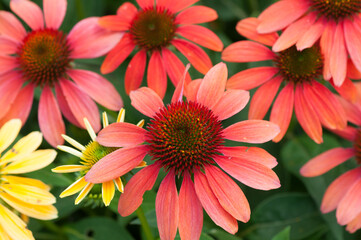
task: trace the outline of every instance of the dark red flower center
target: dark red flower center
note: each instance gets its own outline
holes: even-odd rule
[[[194,102],[177,102],[162,108],[151,121],[147,128],[148,130],[147,141],[150,147],[150,154],[154,161],[159,161],[166,170],[174,170],[176,174],[181,174],[185,171],[193,172],[193,169],[201,169],[205,165],[214,163],[213,157],[219,154],[218,150],[223,142],[222,133],[222,124],[209,108]]]
[[[322,15],[328,18],[331,18],[337,21],[337,20],[345,18],[351,16],[356,13],[360,12],[361,8],[361,1],[359,0],[311,0],[312,5],[315,10],[321,15]]]
[[[357,132],[357,134],[356,138],[354,142],[354,148],[356,151],[356,157],[355,157],[357,162],[360,164],[361,164],[361,130],[360,128]]]
[[[175,18],[174,14],[170,13],[167,9],[159,8],[148,8],[140,11],[131,24],[130,33],[133,39],[138,46],[147,50],[155,50],[168,45],[173,38],[175,34],[176,29]]]
[[[41,86],[48,85],[52,86],[61,77],[65,75],[67,68],[69,68],[71,59],[69,58],[70,52],[69,45],[64,34],[60,31],[52,29],[44,29],[30,32],[23,41],[23,43],[19,48],[18,53],[18,60],[20,65],[20,69],[26,79],[30,82]]]
[[[274,61],[276,65],[279,69],[279,72],[283,77],[286,81],[292,81],[295,83],[301,83],[306,81],[310,81],[318,77],[322,73],[323,65],[323,58],[319,47],[317,46],[305,49],[302,51],[298,51],[295,46],[293,46],[279,53],[278,54]]]

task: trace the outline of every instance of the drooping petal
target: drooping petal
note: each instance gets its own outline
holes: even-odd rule
[[[164,106],[162,99],[151,89],[150,88],[142,87],[137,90],[130,92],[131,105],[137,109],[140,112],[149,117],[153,117],[159,110],[161,108]]]
[[[335,89],[343,98],[348,100],[349,101],[354,103],[360,100],[361,97],[357,90],[357,89],[353,82],[347,77],[344,80],[343,84],[340,86],[339,87],[334,84],[333,85]],[[333,81],[330,82],[333,83]]]
[[[128,21],[130,22],[136,15],[138,11],[137,6],[136,8],[133,4],[129,2],[126,2],[119,6],[119,8],[117,10],[117,15],[123,16]]]
[[[38,118],[39,122],[40,131],[44,134],[44,138],[54,147],[63,144],[64,140],[61,136],[61,134],[65,134],[65,127],[64,123],[62,119],[61,113],[55,98],[49,86],[44,86],[39,102]]]
[[[119,201],[118,210],[121,216],[125,217],[132,213],[141,205],[145,191],[150,190],[153,186],[157,178],[160,167],[156,164],[151,164],[141,170],[132,177],[126,185],[123,194],[121,194]]]
[[[30,240],[35,239],[34,238],[31,231],[26,228],[26,225],[23,220],[20,219],[15,213],[11,211],[7,208],[0,204],[0,215],[2,216],[0,219],[0,225],[4,227],[6,226],[6,233],[13,239],[28,239]]]
[[[202,230],[203,222],[203,211],[202,206],[195,192],[194,185],[188,172],[183,175],[183,181],[180,189],[179,198],[179,234],[182,240],[188,240],[199,239]]]
[[[168,49],[166,48],[162,48],[162,53],[163,63],[167,73],[174,86],[177,86],[178,83],[181,79],[185,70],[185,66],[183,64],[175,54]],[[186,81],[186,83],[188,83],[192,80],[187,72]]]
[[[244,194],[237,184],[228,176],[223,172],[219,168],[212,165],[205,166],[205,174],[207,178],[209,184],[214,194],[217,198],[222,207],[235,218],[240,221],[245,222],[249,222],[251,212],[249,204]]]
[[[18,48],[18,42],[17,42],[12,39],[8,37],[0,36],[0,52],[4,55],[8,55],[15,54],[17,52]],[[1,16],[0,14],[0,18],[1,20]]]
[[[222,207],[217,198],[214,194],[209,184],[205,175],[199,171],[194,172],[194,181],[196,193],[203,207],[210,217],[217,225],[221,227],[229,233],[234,234],[237,232],[238,228],[237,220],[233,217]]]
[[[0,111],[0,118],[4,117],[11,108],[10,108],[12,104],[16,104],[14,102],[21,90],[21,86],[23,85],[24,81],[21,75],[21,74],[16,71],[12,71],[7,73],[0,75],[0,107],[3,111]]]
[[[344,40],[344,30],[341,24],[337,24],[337,26],[334,33],[334,38],[330,55],[330,69],[334,84],[337,86],[341,86],[345,80],[347,67],[347,59],[348,55],[346,51],[346,48]]]
[[[22,24],[21,23],[12,13],[5,11],[0,11],[0,34],[10,38],[19,43],[23,40],[26,35],[26,31]]]
[[[11,10],[15,13],[33,30],[43,29],[44,28],[44,24],[43,15],[42,11],[38,5],[31,1],[25,0],[14,0],[10,1],[10,6]]]
[[[191,0],[175,1],[170,1],[168,0],[168,3],[171,3],[166,5],[167,7],[175,13],[180,11],[195,3],[199,1],[200,0]],[[158,5],[159,0],[157,2]]]
[[[109,206],[110,203],[114,196],[115,192],[115,187],[112,179],[111,181],[105,182],[102,185],[102,195],[103,201],[105,206]]]
[[[130,26],[130,22],[128,19],[121,15],[117,14],[118,15],[112,15],[104,16],[99,18],[99,25],[109,30],[114,31],[125,31],[129,30]]]
[[[85,180],[84,177],[81,177],[72,184],[62,192],[59,196],[61,198],[62,198],[73,195],[79,192],[88,184]]]
[[[222,51],[223,47],[223,43],[222,42],[216,34],[207,28],[197,25],[185,25],[183,26],[179,26],[177,29],[177,34],[181,35],[181,36],[194,42],[202,46],[212,50],[215,51]]]
[[[43,205],[47,205],[54,204],[56,200],[56,198],[47,190],[42,189],[34,186],[32,186],[21,184],[2,184],[0,188],[5,192],[13,197],[30,204]]]
[[[178,83],[175,90],[174,91],[172,98],[171,103],[182,102],[183,100],[183,95],[185,95],[185,90],[189,90],[187,89],[185,89],[185,79],[187,75],[188,71],[190,67],[190,64],[187,64],[185,71],[182,78]]]
[[[349,57],[347,64],[347,77],[351,79],[361,79],[361,73],[355,66],[352,60]]]
[[[143,79],[146,63],[146,51],[142,50],[138,52],[137,52],[131,60],[127,67],[127,69],[125,75],[125,91],[129,96],[130,92],[139,88]]]
[[[245,40],[241,41],[240,41],[233,43],[227,47],[226,47],[222,53],[222,60],[230,62],[254,62],[267,60],[271,60],[275,58],[275,53],[273,52],[265,46],[259,43]]]
[[[229,78],[226,85],[227,89],[232,88],[238,89],[249,90],[259,86],[271,79],[279,70],[278,69],[274,67],[270,67],[266,66],[267,67],[257,67],[244,70],[236,74]]]
[[[319,39],[322,34],[322,33],[325,28],[326,24],[326,20],[324,18],[320,18],[310,26],[309,27],[297,41],[296,46],[296,48],[300,51],[304,50],[304,49],[312,47],[317,40]]]
[[[55,86],[55,90],[58,103],[61,111],[67,120],[77,127],[81,128],[82,126],[76,119],[70,108],[68,103],[65,97],[59,84],[56,84]]]
[[[328,80],[332,77],[330,69],[330,57],[332,49],[333,41],[334,37],[334,33],[336,26],[335,22],[333,21],[328,21],[328,22],[321,36],[320,41],[320,46],[324,59],[323,74],[324,80]]]
[[[191,81],[186,87],[185,96],[186,96],[188,101],[197,101],[197,96],[200,85],[203,80],[204,79],[198,79]]]
[[[22,123],[21,122],[19,119],[12,119],[3,125],[0,130],[0,153],[1,153],[11,145],[18,135],[20,131]]]
[[[98,74],[85,70],[71,69],[66,72],[70,77],[70,78],[74,80],[80,88],[96,101],[110,110],[117,111],[123,106],[123,102],[119,94],[113,85],[109,81]]]
[[[340,202],[337,208],[336,213],[337,222],[341,225],[343,225],[347,224],[353,220],[361,211],[361,206],[360,202],[361,196],[361,179],[357,179],[359,180],[349,189]]]
[[[153,7],[154,3],[154,0],[136,0],[136,1],[140,7],[144,9],[148,8]]]
[[[58,29],[63,21],[64,18],[66,13],[67,5],[67,1],[65,0],[44,0],[43,3],[44,15],[45,21],[47,28],[49,28]]]
[[[6,56],[0,55],[0,76],[7,73],[15,68],[17,68],[19,65],[15,57],[11,56]]]
[[[159,95],[161,99],[163,99],[167,88],[167,77],[165,69],[163,62],[163,60],[159,51],[154,51],[152,54],[150,59],[148,65],[147,79],[148,87],[152,89]]]
[[[176,23],[181,25],[194,24],[198,24],[212,21],[218,18],[218,14],[217,13],[214,9],[204,6],[192,6],[179,13],[176,17],[175,20]]]
[[[147,132],[146,130],[133,124],[128,123],[124,122],[114,123],[109,125],[98,133],[96,140],[98,142],[102,145],[109,147],[127,147],[141,144],[146,140],[145,136]]]
[[[357,36],[360,36],[361,32],[361,31],[360,27],[356,26],[352,20],[350,19],[344,19],[343,23],[345,40],[348,52],[356,68],[361,72],[361,39]]]
[[[339,147],[327,151],[315,157],[310,160],[300,169],[300,173],[304,176],[307,177],[312,177],[321,175],[342,163],[354,156],[355,156],[355,150],[352,148],[345,148]]]
[[[359,229],[361,228],[361,213],[359,213],[352,221],[347,224],[346,230],[350,232],[351,234],[355,232]]]
[[[348,121],[353,123],[359,126],[361,125],[361,120],[359,116],[361,116],[361,109],[359,108],[357,104],[353,104],[341,97],[337,96],[336,96],[338,100],[341,104],[342,105],[346,115]]]
[[[80,192],[79,194],[75,200],[75,205],[79,204],[89,193],[93,187],[95,185],[92,183],[87,183],[84,187]]]
[[[355,141],[356,137],[357,137],[358,131],[356,128],[349,126],[348,126],[344,129],[340,130],[334,129],[336,130],[331,130],[332,132],[345,139],[351,141]]]
[[[177,189],[175,183],[175,176],[173,171],[170,171],[160,184],[156,198],[156,203],[155,201],[156,209],[157,225],[161,239],[168,240],[174,239],[177,231],[178,222],[179,218],[179,203]]]

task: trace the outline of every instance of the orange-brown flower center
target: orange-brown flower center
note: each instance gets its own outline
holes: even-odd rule
[[[174,14],[170,13],[167,9],[159,8],[148,8],[140,11],[131,24],[130,33],[133,39],[138,46],[147,50],[155,50],[168,45],[173,38],[175,34],[176,29],[175,18]]]
[[[70,52],[69,45],[64,34],[60,31],[52,29],[44,29],[30,32],[25,38],[17,53],[21,71],[26,79],[30,82],[41,86],[48,85],[52,86],[59,78],[64,76],[68,67],[69,69],[71,59],[69,58]]]
[[[319,14],[328,18],[331,18],[337,21],[337,20],[352,16],[354,14],[360,12],[361,8],[361,0],[311,0],[311,3],[313,7]]]
[[[298,51],[295,46],[294,46],[279,53],[275,59],[274,58],[275,65],[279,68],[279,72],[283,77],[286,81],[292,81],[295,83],[301,83],[306,81],[310,81],[318,77],[322,73],[323,63],[323,58],[319,47],[315,46],[310,48],[305,49],[302,51]]]
[[[205,165],[214,163],[213,157],[219,153],[218,149],[223,142],[222,133],[222,124],[209,108],[194,102],[177,102],[162,108],[151,121],[147,128],[148,130],[147,139],[150,149],[150,154],[155,161],[159,161],[166,170],[174,170],[176,174],[181,174],[185,171],[193,172],[193,169],[201,169]]]

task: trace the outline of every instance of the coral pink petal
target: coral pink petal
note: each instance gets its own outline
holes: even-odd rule
[[[19,43],[23,40],[26,35],[26,31],[22,24],[21,23],[12,13],[5,11],[0,11],[0,34],[10,38]]]
[[[125,217],[132,213],[141,205],[145,191],[152,189],[153,186],[157,178],[159,171],[160,167],[156,164],[152,164],[142,169],[132,177],[126,185],[124,191],[121,195],[119,199],[118,210],[121,216]]]
[[[163,63],[167,73],[174,86],[177,86],[182,77],[185,70],[185,67],[178,57],[168,49],[163,47],[162,52]],[[186,84],[188,84],[191,80],[191,79],[188,73],[187,72],[186,79]]]
[[[305,33],[312,25],[316,19],[316,14],[307,14],[307,15],[293,23],[288,27],[283,32],[276,42],[275,43],[272,48],[273,51],[278,52],[282,51],[290,47],[296,43]]]
[[[228,213],[219,202],[217,198],[213,192],[209,184],[205,175],[199,171],[194,172],[194,181],[196,193],[203,207],[210,217],[217,225],[221,227],[229,233],[234,234],[238,231],[238,227],[237,220]]]
[[[356,137],[357,137],[358,131],[356,128],[349,126],[347,126],[347,127],[341,130],[336,130],[338,129],[332,130],[330,130],[334,133],[347,140],[351,141],[355,141]]]
[[[128,2],[124,2],[117,10],[117,15],[123,16],[128,22],[132,21],[133,19],[136,15],[138,11],[137,7],[135,7],[132,3]]]
[[[115,88],[108,80],[96,73],[85,70],[81,70],[71,69],[66,72],[72,78],[78,86],[91,97],[97,102],[109,109],[114,111],[118,111],[123,105],[123,102],[119,94]]]
[[[224,92],[227,80],[228,72],[226,64],[221,62],[216,65],[210,69],[204,77],[200,85],[197,96],[197,102],[204,105],[211,109],[215,106],[222,97]]]
[[[125,75],[125,91],[129,96],[130,92],[139,88],[142,82],[144,75],[146,63],[146,51],[142,50],[141,50],[135,54],[128,65],[127,68]]]
[[[18,63],[16,58],[12,56],[4,56],[0,55],[0,75],[1,75],[10,71],[14,69],[15,68],[19,67],[19,63]]]
[[[83,118],[87,118],[89,122],[93,128],[96,133],[101,129],[100,122],[99,112],[96,105],[92,99],[76,85],[71,81],[64,79],[60,79],[60,86],[70,109],[73,115],[79,124],[84,128],[86,128]]]
[[[291,81],[282,89],[274,103],[271,113],[270,117],[270,121],[280,126],[280,133],[272,140],[275,142],[279,142],[284,136],[287,131],[288,128],[292,117],[294,102],[294,85]]]
[[[184,25],[191,24],[198,24],[212,21],[217,19],[218,17],[217,13],[214,9],[204,6],[192,6],[181,12],[176,16],[175,21],[178,24]]]
[[[257,28],[260,22],[258,19],[253,17],[243,19],[237,23],[236,28],[237,32],[248,39],[267,45],[272,47],[278,38],[278,34],[275,32],[267,34],[260,34],[257,32]]]
[[[11,105],[17,97],[19,93],[24,82],[24,81],[20,73],[16,71],[12,71],[4,74],[0,75],[0,107],[1,109],[0,114],[0,118],[4,117],[10,109]]]
[[[222,42],[217,35],[207,28],[197,25],[186,25],[184,26],[179,26],[177,29],[177,34],[181,35],[181,36],[194,42],[202,46],[212,50],[215,51],[222,51],[223,47],[223,43]]]
[[[192,81],[186,86],[186,88],[185,95],[188,101],[197,101],[197,94],[200,86],[203,79],[197,79]]]
[[[64,123],[62,119],[61,113],[55,98],[50,87],[45,86],[40,97],[39,104],[38,117],[39,125],[40,129],[48,143],[55,147],[59,145],[63,144],[64,141],[61,135],[65,133],[65,127]]]
[[[263,119],[271,105],[274,99],[283,80],[281,76],[276,76],[276,77],[267,82],[257,89],[251,100],[250,104],[249,113],[249,119]]]
[[[306,163],[300,170],[301,175],[305,176],[306,177],[312,177],[321,175],[325,173],[344,162],[356,155],[354,148],[345,148],[339,147],[327,151],[313,158]]]
[[[10,6],[11,10],[19,16],[31,29],[36,30],[42,29],[44,28],[44,24],[43,15],[42,11],[38,5],[31,1],[25,0],[11,0],[10,2]]]
[[[5,55],[9,55],[14,54],[17,52],[18,48],[18,42],[8,37],[0,36],[0,50],[1,54]]]
[[[347,77],[351,79],[361,79],[361,72],[356,68],[351,59],[348,59],[347,66]]]
[[[283,0],[275,3],[269,7],[259,15],[258,19],[261,21],[257,29],[259,33],[267,33],[274,32],[280,30],[284,28],[296,20],[304,14],[308,10],[309,6],[309,2],[301,0]]]
[[[345,113],[341,105],[333,93],[327,88],[321,84],[314,80],[311,84],[303,84],[305,97],[317,114],[322,124],[327,127],[331,129],[342,129],[346,127],[347,121]]]
[[[250,161],[259,163],[269,168],[273,168],[278,164],[276,158],[274,157],[265,150],[261,148],[257,147],[236,146],[238,147],[223,147],[219,150],[223,155],[238,158],[244,159]]]
[[[80,128],[82,128],[82,125],[78,122],[73,114],[65,97],[58,83],[57,85],[56,83],[55,88],[56,96],[60,109],[62,113],[69,122],[76,126]]]
[[[347,59],[348,55],[346,51],[346,48],[344,40],[344,34],[343,36],[344,31],[342,25],[338,23],[334,33],[334,38],[330,55],[330,69],[334,84],[337,86],[341,86],[344,81],[346,76],[347,66]]]
[[[321,209],[322,213],[327,213],[332,211],[335,210],[338,205],[345,195],[355,182],[360,179],[361,175],[361,169],[359,166],[358,168],[348,171],[337,178],[330,184],[328,188],[327,188],[322,200]]]
[[[154,117],[154,116],[164,105],[162,99],[151,89],[146,87],[142,87],[137,90],[130,92],[131,105],[137,109],[139,111],[145,115],[149,117]]]
[[[361,34],[361,27],[356,25],[353,21],[349,19],[345,19],[344,22],[344,32],[345,40],[348,52],[356,68],[361,72],[361,38],[359,37]]]
[[[299,51],[301,51],[307,48],[309,48],[313,46],[315,42],[319,39],[326,26],[326,20],[322,18],[320,18],[314,23],[310,26],[309,27],[297,41],[296,46]]]
[[[359,104],[354,104],[350,102],[339,96],[336,96],[338,100],[341,104],[342,105],[346,115],[348,121],[353,123],[359,126],[361,126],[361,117],[360,119],[361,113],[361,108],[357,105]]]
[[[99,18],[99,25],[109,30],[114,31],[125,31],[129,30],[130,26],[130,22],[128,19],[121,15],[107,15],[109,16],[104,16]]]
[[[217,116],[219,120],[224,120],[228,118],[233,116],[242,110],[247,104],[250,98],[249,93],[250,92],[243,90],[231,89],[224,92],[223,95],[219,101],[212,107],[213,113]]]
[[[167,175],[163,180],[160,185],[157,193],[155,205],[156,205],[156,210],[157,224],[160,236],[160,239],[169,240],[173,240],[177,232],[177,229],[179,217],[179,203],[176,185],[175,182],[175,176],[173,171],[170,171]]]
[[[200,0],[190,0],[174,1],[166,0],[164,1],[168,1],[167,7],[174,13],[178,12],[186,8],[199,1]],[[157,0],[157,4],[159,1],[160,0]]]
[[[92,183],[103,183],[114,179],[124,175],[133,169],[141,163],[145,156],[148,152],[148,147],[145,145],[139,145],[141,146],[136,146],[124,148],[121,148],[105,156],[95,163],[88,172],[85,176],[85,181]]]
[[[246,185],[256,189],[265,190],[275,189],[280,187],[280,182],[275,172],[269,168],[259,163],[251,161],[245,159],[228,157],[222,156],[218,156],[214,158],[216,162],[223,170],[236,179]]]
[[[240,188],[233,180],[217,167],[212,165],[205,166],[205,174],[209,184],[214,194],[217,198],[222,207],[236,219],[245,223],[249,221],[251,212],[249,204],[244,194]]]
[[[279,134],[280,130],[279,126],[271,122],[263,120],[246,120],[234,124],[224,129],[223,134],[224,138],[231,140],[250,143],[263,143],[268,141],[272,139]]]
[[[49,28],[58,29],[62,23],[66,13],[67,5],[67,1],[65,0],[44,0],[43,3],[44,15],[45,21],[47,28]]]
[[[95,17],[91,17],[80,21],[74,27],[70,32],[67,38],[72,49],[70,56],[70,58],[78,59],[79,58],[94,58],[102,56],[109,52],[119,41],[124,34],[110,31],[102,27],[98,23],[99,18]]]
[[[185,93],[185,79],[187,74],[190,67],[190,64],[187,64],[185,71],[181,80],[176,87],[176,88],[173,94],[171,102],[174,103],[178,102],[182,102],[183,101],[183,97]]]
[[[209,57],[206,52],[196,45],[190,42],[186,41],[182,39],[175,39],[170,43],[173,45],[186,57],[195,69],[196,69],[203,74],[206,74],[208,71],[213,65]]]
[[[136,125],[124,122],[118,122],[109,125],[98,133],[96,140],[98,142],[102,145],[109,147],[127,147],[142,144],[146,140],[145,136],[147,132],[146,130]]]
[[[249,90],[259,86],[271,79],[279,70],[278,69],[274,67],[270,67],[266,66],[267,67],[257,67],[244,70],[234,75],[227,81],[227,86],[226,84],[227,89],[238,89]]]
[[[347,224],[346,230],[351,233],[351,234],[356,232],[357,230],[361,228],[361,213],[356,217],[353,220]]]
[[[320,41],[321,52],[322,52],[324,59],[323,76],[325,80],[329,80],[331,77],[330,61],[330,57],[332,49],[333,44],[334,34],[336,26],[334,22],[333,21],[329,21],[326,26],[321,36]]]
[[[359,101],[361,96],[360,95],[358,92],[356,87],[352,81],[347,77],[346,77],[342,85],[338,87],[333,84],[333,85],[336,91],[345,99],[346,99],[351,102],[354,103]],[[331,82],[333,83],[333,81]]]
[[[147,79],[148,87],[152,89],[159,95],[161,99],[163,99],[167,88],[167,77],[164,65],[163,60],[159,51],[154,51],[151,56],[148,66]]]
[[[149,8],[154,6],[154,2],[156,1],[153,0],[136,0],[136,1],[140,7],[144,9]]]
[[[254,62],[274,59],[276,55],[272,51],[262,44],[250,41],[245,40],[243,41],[239,41],[232,44],[227,47],[226,47],[222,53],[222,60],[230,62]]]
[[[341,225],[344,225],[349,223],[355,218],[356,218],[361,211],[361,179],[359,179],[349,190],[344,196],[340,202],[337,208],[336,213],[337,222]]]
[[[322,135],[322,127],[319,119],[316,113],[308,101],[308,100],[305,96],[303,90],[304,90],[302,85],[298,85],[296,86],[295,95],[295,113],[299,123],[304,130],[310,138],[314,140],[317,143],[321,143],[323,142]]]
[[[194,185],[188,172],[186,172],[183,177],[183,182],[180,189],[179,198],[179,226],[178,224],[180,238],[184,240],[188,240],[199,239],[202,231],[203,221],[203,211],[202,206],[195,192]]]

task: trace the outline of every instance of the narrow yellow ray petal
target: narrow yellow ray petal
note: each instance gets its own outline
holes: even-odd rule
[[[57,209],[52,205],[36,205],[27,203],[15,198],[8,194],[4,192],[3,191],[0,195],[1,199],[3,200],[9,205],[15,209],[19,212],[33,218],[36,218],[42,220],[49,220],[57,218],[58,214]]]
[[[62,145],[58,145],[57,148],[62,151],[69,153],[80,158],[82,157],[82,153],[79,151],[73,148],[66,146]]]
[[[0,239],[3,240],[11,240],[10,236],[8,234],[2,226],[0,224]]]
[[[95,141],[96,137],[96,136],[95,132],[91,125],[87,119],[88,118],[84,118],[83,120],[87,130],[92,140]]]
[[[124,186],[122,182],[121,178],[118,178],[114,179],[115,184],[118,190],[118,191],[123,192],[124,190]]]
[[[66,173],[82,171],[88,169],[88,166],[80,165],[61,165],[63,166],[59,166],[50,170],[52,170],[52,172],[59,173]]]
[[[40,188],[32,186],[20,184],[2,184],[0,187],[1,189],[10,195],[25,202],[32,204],[39,205],[47,205],[52,204],[56,202],[56,199],[50,192]]]
[[[38,150],[27,155],[22,157],[11,163],[2,169],[2,174],[17,174],[31,172],[45,167],[51,163],[52,162],[53,162],[57,154],[55,150],[49,149],[45,149],[47,150]]]
[[[109,125],[108,117],[106,112],[103,112],[102,115],[103,128],[104,128]]]
[[[11,143],[15,140],[21,128],[21,120],[19,119],[12,119],[4,124],[1,128],[0,131],[0,153],[4,151],[5,149],[9,147]]]
[[[1,159],[2,160],[6,160],[11,158],[19,154],[25,154],[30,153],[36,150],[40,145],[42,141],[42,135],[39,131],[34,131],[19,140],[10,150],[6,152]]]
[[[75,205],[79,204],[87,195],[90,191],[94,185],[93,183],[87,183],[87,184],[79,194],[77,198],[75,200]]]
[[[2,205],[0,203],[0,217],[1,215],[0,221],[0,225],[4,228],[5,228],[9,236],[13,239],[30,240],[34,240],[34,237],[32,236],[32,232],[30,231],[26,228],[26,224],[14,213]]]
[[[118,114],[117,121],[118,122],[124,122],[125,116],[125,109],[123,108],[121,108]]]
[[[59,197],[62,198],[72,195],[82,190],[87,184],[87,183],[84,178],[85,177],[83,177],[79,179],[72,184],[61,193]]]
[[[145,122],[144,120],[140,120],[137,124],[138,127],[143,127]]]
[[[147,166],[147,163],[144,161],[142,161],[139,165],[134,168],[141,168]]]
[[[110,203],[114,196],[115,190],[114,184],[112,179],[111,181],[110,181],[103,183],[102,184],[102,195],[103,201],[105,205],[105,206],[109,206]]]
[[[4,182],[8,182],[10,184],[20,184],[34,186],[48,191],[50,190],[50,186],[46,184],[39,180],[25,177],[14,176],[8,175],[6,176],[2,176],[2,179]]]
[[[61,136],[63,137],[65,141],[66,141],[73,146],[81,151],[84,151],[86,149],[85,146],[84,146],[72,138],[66,135],[62,134]]]

